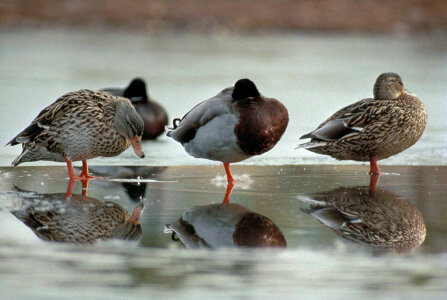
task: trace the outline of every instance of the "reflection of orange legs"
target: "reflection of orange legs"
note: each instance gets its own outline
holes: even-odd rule
[[[370,158],[370,170],[369,175],[376,175],[376,176],[380,175],[380,172],[375,155],[371,155]]]
[[[67,189],[65,197],[65,199],[69,198],[71,196],[73,188],[75,184],[76,180],[74,179],[70,179],[68,182]]]
[[[66,199],[71,196],[73,188],[77,180],[78,179],[70,179],[68,182],[67,189],[65,197]],[[82,186],[82,194],[83,196],[87,196],[88,190],[88,185],[89,179],[82,179],[81,181],[80,179]]]
[[[222,204],[226,204],[230,203],[230,197],[234,187],[234,183],[228,183],[227,188],[224,199],[222,203]]]
[[[370,177],[369,192],[370,196],[374,196],[375,194],[376,187],[379,181],[380,175],[370,175]]]
[[[234,179],[231,173],[229,163],[225,162],[223,162],[226,173],[227,179],[228,184],[234,184]]]
[[[85,180],[81,180],[82,188],[82,194],[83,196],[87,196],[88,190],[88,185],[89,179],[83,179]]]

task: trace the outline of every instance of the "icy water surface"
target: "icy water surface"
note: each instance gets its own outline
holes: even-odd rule
[[[277,98],[288,108],[290,119],[288,128],[278,145],[266,154],[246,160],[245,164],[263,164],[275,165],[290,164],[337,163],[334,159],[302,150],[295,150],[299,137],[313,129],[337,110],[360,99],[371,97],[374,81],[380,73],[392,71],[400,74],[407,89],[420,97],[427,107],[428,121],[426,131],[418,143],[403,153],[381,163],[392,165],[447,165],[447,101],[447,45],[444,40],[435,36],[414,36],[402,37],[387,35],[333,35],[296,33],[247,35],[227,34],[208,35],[190,34],[150,34],[145,32],[84,30],[10,30],[2,29],[0,33],[0,118],[2,125],[0,132],[0,145],[4,145],[33,119],[41,109],[67,92],[84,88],[95,89],[125,86],[135,75],[147,79],[150,95],[165,107],[171,120],[182,116],[197,103],[215,95],[241,78],[247,77],[253,80],[264,95]],[[158,142],[149,142],[144,145],[146,158],[140,161],[130,150],[119,157],[95,159],[94,163],[106,165],[173,165],[210,164],[210,161],[194,159],[187,155],[180,145],[163,136]],[[19,147],[0,147],[0,165],[7,167],[20,152]]]
[[[81,183],[77,182],[70,197],[66,199],[67,184],[65,167],[38,167],[0,168],[0,204],[2,208],[0,222],[0,288],[5,296],[78,298],[84,296],[109,299],[124,297],[147,298],[153,296],[197,298],[226,298],[231,297],[268,298],[272,295],[282,298],[346,298],[346,294],[354,297],[415,298],[444,298],[447,294],[447,222],[447,167],[412,166],[404,167],[384,166],[376,189],[372,192],[366,166],[236,166],[232,167],[237,181],[230,199],[231,204],[221,204],[226,190],[222,167],[92,167],[93,174],[107,177],[102,180],[89,180],[87,196],[82,196]],[[141,233],[127,236],[127,241],[109,239],[93,244],[84,244],[78,239],[76,244],[45,242],[35,236],[64,240],[75,226],[75,236],[91,235],[105,228],[105,215],[116,213],[111,207],[118,207],[131,213],[142,201],[145,207],[141,220]],[[288,248],[248,249],[237,245],[268,245],[276,230],[281,231]],[[232,233],[234,226],[225,226],[248,211],[252,217],[237,242]],[[65,220],[65,227],[40,226],[35,235],[30,228],[37,228],[35,222],[43,222],[39,212],[51,219]],[[178,232],[174,236],[164,228],[167,223]],[[78,217],[67,226],[71,211]],[[182,226],[179,218],[188,219],[188,226]],[[78,207],[72,203],[85,203]]]

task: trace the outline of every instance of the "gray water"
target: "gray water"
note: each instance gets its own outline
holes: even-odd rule
[[[82,296],[93,298],[120,298],[124,297],[147,298],[155,297],[199,299],[232,298],[329,298],[333,299],[364,298],[440,299],[446,296],[447,264],[447,229],[445,218],[447,211],[447,167],[399,167],[385,166],[376,191],[377,198],[364,198],[368,191],[369,179],[363,166],[309,166],[236,166],[232,169],[238,182],[231,198],[231,203],[236,203],[271,219],[283,233],[287,242],[287,249],[249,249],[243,248],[187,249],[178,241],[173,241],[170,234],[164,232],[164,226],[174,222],[193,206],[205,206],[223,201],[225,189],[222,167],[92,167],[93,173],[114,179],[90,180],[88,196],[103,201],[112,201],[130,212],[142,199],[146,207],[141,220],[143,236],[139,243],[104,240],[93,245],[75,245],[45,242],[38,239],[30,229],[8,212],[23,210],[30,205],[36,209],[50,210],[57,195],[64,197],[67,185],[65,167],[0,168],[0,202],[3,209],[0,214],[0,288],[4,296],[46,298],[50,296],[78,299]],[[405,210],[399,203],[411,205],[411,213],[421,214],[427,237],[407,251],[397,251],[397,242],[388,248],[369,245],[337,235],[308,212],[310,206],[298,199],[317,197],[326,192],[332,200],[340,199],[339,189],[350,199],[386,209],[379,201],[392,202],[400,217],[388,228],[396,232],[407,227],[408,218],[398,213]],[[72,192],[76,195],[82,193],[79,181]],[[351,209],[351,215],[362,212]],[[378,210],[375,217],[382,218]]]
[[[11,169],[8,164],[20,153],[19,147],[0,147],[0,295],[5,298],[96,298],[112,299],[153,297],[200,299],[233,298],[332,299],[363,298],[441,299],[447,296],[447,197],[447,129],[445,97],[447,90],[447,43],[435,37],[421,36],[400,37],[381,35],[372,36],[304,34],[250,35],[149,34],[144,32],[117,31],[1,29],[0,37],[0,144],[4,144],[31,121],[41,109],[66,92],[83,88],[94,89],[125,85],[136,75],[148,80],[150,96],[165,106],[171,118],[181,116],[196,103],[212,96],[242,77],[252,78],[264,95],[278,98],[289,109],[290,121],[288,130],[275,148],[268,153],[231,166],[237,183],[229,201],[268,218],[281,230],[287,242],[287,249],[249,249],[245,248],[189,249],[165,232],[165,225],[174,223],[193,207],[222,203],[226,189],[224,170],[210,162],[188,156],[179,145],[166,138],[144,143],[146,159],[140,160],[129,150],[117,157],[92,159],[90,163],[92,173],[106,178],[102,180],[90,180],[87,192],[90,200],[98,203],[113,202],[129,212],[143,200],[145,207],[141,220],[142,238],[136,242],[103,240],[89,246],[43,241],[26,225],[12,214],[33,208],[51,212],[56,204],[63,206],[68,183],[66,169],[61,163],[38,162]],[[299,136],[311,130],[338,108],[372,95],[372,86],[378,74],[393,70],[401,75],[407,89],[420,97],[427,106],[429,119],[425,133],[419,142],[405,152],[380,162],[383,173],[372,197],[367,165],[350,162],[341,162],[303,150],[295,150]],[[377,207],[382,210],[374,214],[382,223],[353,208],[344,216],[346,223],[371,225],[361,232],[375,236],[374,225],[387,224],[390,236],[381,236],[387,247],[365,243],[359,233],[352,237],[338,232],[320,220],[323,213],[311,205],[312,201],[336,201],[346,199],[365,204],[365,210]],[[412,246],[404,251],[399,245],[400,238],[407,239]],[[77,181],[72,195],[82,194],[81,183]],[[421,223],[418,228],[412,218]]]

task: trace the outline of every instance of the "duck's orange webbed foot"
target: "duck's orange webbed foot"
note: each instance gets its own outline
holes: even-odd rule
[[[82,162],[82,170],[79,176],[80,180],[85,179],[104,179],[104,177],[92,176],[89,175],[88,167],[87,162],[88,161],[84,160]]]

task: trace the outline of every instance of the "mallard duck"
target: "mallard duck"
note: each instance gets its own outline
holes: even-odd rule
[[[225,203],[223,204],[215,204],[193,207],[185,212],[182,217],[174,223],[166,225],[165,232],[170,232],[178,236],[181,242],[188,248],[209,248],[232,247],[287,247],[286,240],[282,232],[272,220],[264,216],[254,212],[240,205],[231,203]]]
[[[107,88],[102,90],[117,96],[121,96],[129,99],[136,110],[140,115],[144,122],[144,126],[143,139],[154,139],[163,133],[168,122],[168,117],[164,108],[148,96],[145,80],[135,77],[125,89],[113,88]]]
[[[351,241],[376,248],[392,250],[400,253],[409,251],[421,245],[425,239],[426,231],[424,220],[419,210],[408,200],[383,189],[377,189],[373,195],[367,186],[360,187],[339,187],[331,191],[319,193],[310,197],[304,196],[298,196],[299,200],[310,205],[310,209],[304,211],[314,217],[341,237]]]
[[[395,73],[383,73],[377,79],[374,85],[374,99],[364,99],[341,109],[324,122],[318,126],[316,130],[302,136],[301,139],[311,138],[310,142],[299,145],[299,148],[303,148],[316,153],[329,155],[340,160],[370,161],[370,174],[379,175],[380,171],[377,165],[377,160],[384,159],[401,152],[408,148],[418,141],[424,131],[427,120],[427,113],[424,104],[415,96],[405,90],[400,76]]]
[[[66,162],[70,179],[80,179],[91,178],[88,172],[87,159],[103,156],[108,157],[118,155],[124,151],[132,144],[135,152],[139,157],[144,158],[144,152],[142,151],[141,140],[144,125],[142,120],[127,98],[113,96],[108,93],[88,90],[80,90],[66,94],[41,111],[31,124],[11,140],[8,144],[12,146],[22,144],[22,153],[12,163],[13,167],[25,162],[41,160],[47,160],[59,162]],[[80,161],[84,164],[79,178],[74,172],[71,161]]]
[[[95,198],[73,194],[69,198],[65,198],[65,194],[47,194],[49,195],[32,196],[27,200],[25,196],[25,209],[11,212],[35,233],[40,238],[47,241],[52,241],[76,243],[80,244],[96,242],[100,240],[116,239],[131,240],[139,240],[142,236],[142,229],[140,224],[140,220],[144,207],[142,203],[138,204],[134,209],[131,215],[121,206],[113,202],[107,201],[103,202]]]
[[[264,97],[259,92],[255,84],[250,79],[241,79],[236,82],[234,86],[225,89],[215,96],[198,104],[181,119],[174,119],[174,126],[167,132],[167,136],[171,137],[182,144],[187,153],[197,158],[203,158],[223,162],[229,184],[235,184],[229,167],[229,163],[239,162],[255,155],[259,155],[272,149],[282,136],[286,129],[288,122],[288,113],[286,108],[276,99]]]

